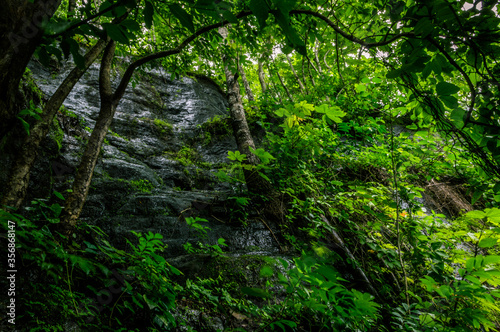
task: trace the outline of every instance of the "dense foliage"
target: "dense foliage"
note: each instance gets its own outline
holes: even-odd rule
[[[250,152],[259,158],[259,164],[246,162],[251,156],[239,151],[229,151],[230,166],[220,167],[216,175],[223,182],[245,183],[244,172],[254,172],[271,184],[283,210],[273,212],[280,220],[266,220],[276,224],[285,235],[281,245],[287,258],[266,258],[258,262],[259,283],[249,285],[240,274],[230,274],[222,236],[216,244],[204,242],[207,231],[203,218],[185,218],[200,243],[185,243],[186,254],[208,256],[220,270],[203,278],[190,279],[161,255],[165,248],[160,234],[138,233],[126,252],[113,247],[99,228],[82,223],[68,236],[57,226],[64,223],[65,199],[74,192],[60,193],[25,204],[21,210],[0,210],[1,225],[7,231],[15,221],[23,292],[16,300],[22,305],[17,322],[25,330],[60,331],[79,326],[84,330],[217,330],[189,318],[189,310],[199,310],[209,317],[227,317],[227,330],[280,331],[494,331],[500,329],[500,256],[498,245],[500,238],[500,63],[500,9],[497,1],[369,1],[300,2],[289,0],[209,1],[105,1],[63,1],[53,16],[43,22],[43,34],[34,51],[35,59],[49,67],[71,55],[76,67],[84,71],[92,61],[86,56],[102,42],[102,73],[111,66],[114,55],[127,57],[125,69],[116,70],[120,84],[107,94],[116,108],[128,84],[140,79],[135,74],[148,66],[164,68],[176,76],[201,75],[225,86],[225,68],[239,76],[247,120],[252,134],[261,143]],[[15,114],[17,130],[1,138],[3,150],[13,137],[43,137],[42,121],[52,122],[50,104],[32,96]],[[237,191],[233,196],[232,214],[242,223],[247,223],[247,215],[273,199],[264,193]],[[209,145],[213,137],[233,133],[226,119],[216,118],[202,125],[201,144]],[[196,162],[194,153],[186,146],[175,155],[186,167]],[[162,135],[172,135],[172,126],[158,119],[150,121]],[[136,191],[150,192],[153,185],[141,179],[130,184]],[[107,89],[101,76],[101,91]]]

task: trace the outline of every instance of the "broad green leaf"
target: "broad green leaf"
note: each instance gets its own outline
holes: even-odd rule
[[[458,99],[453,96],[442,95],[441,97],[440,95],[440,99],[445,105],[446,106],[451,109],[455,109],[458,105]]]
[[[487,217],[494,220],[500,219],[500,209],[496,208],[491,208],[493,209],[485,209],[484,212],[485,212]]]
[[[497,239],[493,238],[484,238],[486,239],[482,239],[479,243],[478,246],[482,248],[488,248],[492,247],[497,244]]]
[[[270,297],[269,293],[265,290],[258,288],[243,287],[241,290],[244,294],[257,297],[266,298],[270,298]]]
[[[465,114],[465,110],[462,108],[455,108],[451,113],[450,117],[456,124],[457,122],[457,127],[461,127],[463,123],[463,119]]]
[[[271,159],[275,159],[270,153],[266,151],[262,148],[259,148],[255,150],[251,148],[250,147],[250,151],[254,154],[265,164],[269,163]]]
[[[476,258],[469,258],[468,260],[467,258],[466,264],[466,268],[468,272],[470,272],[474,269],[475,259]]]
[[[478,189],[476,190],[475,191],[473,195],[472,194],[471,204],[475,204],[482,196],[484,192],[483,190]]]
[[[441,82],[437,84],[436,89],[436,93],[441,96],[448,96],[456,93],[461,90],[460,89],[460,88],[455,85],[451,83],[445,82]]]
[[[195,32],[195,28],[193,22],[192,16],[188,13],[178,4],[172,4],[168,6],[173,15],[180,21],[182,25],[192,32]]]
[[[485,256],[484,260],[484,264],[487,265],[491,264],[498,263],[500,262],[500,255],[487,255],[489,256]]]
[[[277,110],[276,109],[275,114],[280,117],[286,116],[289,116],[290,114],[285,108],[281,108]]]
[[[343,111],[337,106],[335,106],[328,108],[328,110],[326,111],[326,115],[333,121],[337,123],[341,123],[342,121],[341,117],[342,119],[346,114],[348,114]]]
[[[481,219],[485,217],[486,217],[486,213],[482,211],[476,210],[466,213],[468,214],[465,215],[469,218],[476,219]]]
[[[30,134],[30,127],[29,123],[28,123],[23,119],[20,117],[17,118],[21,121],[21,122],[23,126],[23,127],[29,137]]]
[[[151,27],[153,23],[154,7],[150,1],[146,1],[145,3],[145,7],[143,11],[144,18],[145,24],[147,29],[151,28]]]
[[[270,8],[268,6],[267,1],[263,0],[250,0],[249,5],[250,10],[254,13],[257,20],[261,29],[263,29],[266,25],[266,21],[268,17]]]
[[[129,44],[129,40],[121,29],[120,27],[115,24],[109,23],[103,23],[102,25],[105,30],[111,39],[112,39],[117,42],[125,44]]]
[[[236,16],[229,10],[225,10],[221,12],[223,13],[222,14],[225,20],[226,20],[230,23],[238,24],[238,20]]]
[[[240,162],[244,161],[246,158],[246,154],[242,154],[238,151],[228,151],[228,159],[235,161],[239,161]]]
[[[319,113],[326,113],[329,107],[328,105],[324,104],[321,105],[316,107],[315,106],[315,111]]]
[[[420,36],[424,38],[427,36],[432,32],[434,28],[434,24],[431,22],[429,18],[425,17],[418,21],[414,29],[415,34],[418,35],[422,35]]]
[[[121,25],[126,27],[129,31],[136,32],[141,30],[140,26],[136,21],[131,19],[127,19],[121,23]]]
[[[294,8],[297,2],[297,0],[275,0],[276,6],[282,13],[286,15],[287,14]]]
[[[358,93],[366,91],[366,85],[364,84],[358,84],[356,85],[355,86],[356,90]]]
[[[60,199],[63,200],[65,200],[64,196],[60,193],[56,191],[54,191],[54,195]]]
[[[259,273],[261,277],[269,277],[273,275],[274,274],[273,269],[269,266],[263,266],[260,271],[260,273]]]
[[[390,71],[386,74],[386,78],[391,79],[399,77],[401,74],[401,69],[398,69]]]

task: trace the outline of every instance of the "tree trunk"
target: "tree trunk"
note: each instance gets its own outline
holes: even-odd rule
[[[277,69],[276,74],[288,97],[292,103],[294,103],[294,99],[289,90],[285,84]]]
[[[259,59],[258,66],[258,75],[262,91],[262,94],[265,95],[267,89],[263,67],[263,62],[260,60]]]
[[[49,100],[43,110],[42,119],[36,122],[30,131],[30,134],[25,137],[21,147],[14,157],[14,161],[10,173],[9,180],[5,189],[1,204],[17,210],[25,198],[30,176],[30,171],[35,161],[39,145],[48,133],[54,117],[71,90],[88,68],[96,59],[106,46],[107,42],[101,39],[96,44],[85,56],[85,66],[82,70],[76,66],[68,75]]]
[[[246,75],[244,69],[241,65],[238,64],[238,70],[242,79],[243,84],[249,101],[254,102],[255,100],[253,93],[250,87],[250,85],[246,77]]]
[[[98,118],[95,125],[84,152],[73,183],[72,192],[66,199],[66,205],[61,216],[61,227],[65,234],[69,234],[72,232],[81,212],[87,196],[96,163],[98,159],[104,139],[111,124],[119,99],[113,97],[113,93],[111,85],[111,67],[114,56],[115,48],[115,44],[112,40],[106,48],[102,58],[99,80],[101,107]]]
[[[247,156],[245,163],[252,166],[258,165],[260,161],[256,155],[251,152],[251,148],[255,150],[255,145],[247,123],[244,108],[242,103],[239,84],[237,78],[237,74],[231,72],[227,64],[228,60],[224,57],[224,69],[228,91],[228,101],[233,130],[239,152]],[[271,184],[269,182],[259,175],[258,171],[253,167],[244,168],[243,169],[246,184],[250,193],[259,194],[271,195],[274,191]]]
[[[41,26],[43,21],[51,18],[59,6],[61,1],[59,0],[40,0],[32,2],[23,0],[7,0],[2,2],[0,13],[0,138],[4,137],[13,126],[18,125],[16,118],[17,113],[20,111],[18,103],[18,88],[26,67],[40,43],[43,33]]]
[[[296,71],[295,70],[291,60],[289,56],[290,55],[286,55],[286,57],[287,59],[292,72],[298,83],[301,91],[302,93],[306,93],[306,90],[304,85],[300,79]]]
[[[68,0],[68,9],[69,15],[70,17],[74,16],[74,12],[76,8],[76,0]]]
[[[311,80],[312,86],[315,87],[316,85],[313,74],[312,75],[311,69],[311,65],[315,70],[318,74],[319,74],[317,69],[316,69],[314,65],[310,60],[311,59],[307,58],[308,62],[308,70],[309,76]]]
[[[329,54],[330,50],[329,48],[325,53],[324,58],[323,56],[323,61],[325,65],[329,71],[332,71],[332,68],[328,65],[327,60],[328,52]]]
[[[320,44],[318,40],[316,40],[316,44],[314,50],[314,59],[316,63],[318,73],[321,74],[323,74],[323,72],[319,58],[319,46]]]

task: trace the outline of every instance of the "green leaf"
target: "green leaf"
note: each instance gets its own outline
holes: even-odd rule
[[[110,38],[117,42],[124,44],[129,44],[129,40],[126,36],[122,30],[118,25],[110,23],[103,23],[102,25],[105,30]]]
[[[485,217],[486,217],[486,213],[482,211],[474,210],[475,211],[471,211],[466,214],[467,217],[473,219],[481,219]]]
[[[496,263],[500,262],[500,255],[487,255],[489,256],[485,256],[484,261],[484,265],[487,265]]]
[[[272,268],[268,266],[263,266],[260,271],[260,273],[259,273],[261,277],[269,277],[273,275],[274,273]]]
[[[250,10],[254,13],[256,17],[260,27],[262,30],[266,25],[266,21],[268,17],[270,8],[268,7],[267,2],[268,1],[262,0],[250,0],[249,6]]]
[[[222,10],[222,14],[225,20],[226,20],[230,23],[238,24],[238,20],[237,18],[232,12],[228,10],[224,10],[223,12]]]
[[[180,5],[176,4],[172,4],[168,6],[173,15],[180,21],[182,25],[192,32],[194,33],[195,32],[195,28],[193,23],[192,16],[185,11]]]
[[[485,212],[487,217],[495,220],[496,219],[500,218],[500,209],[496,208],[491,208],[493,209],[485,209],[484,212]]]
[[[453,96],[447,96],[443,95],[438,98],[446,105],[444,106],[446,106],[451,109],[456,109],[454,108],[458,107],[458,99]]]
[[[336,123],[341,123],[342,121],[341,117],[342,118],[347,115],[347,113],[341,110],[340,107],[336,106],[331,106],[333,107],[329,107],[326,112],[326,116]]]
[[[319,113],[326,113],[329,107],[327,104],[322,104],[322,105],[315,107],[315,111]]]
[[[276,109],[275,113],[278,117],[289,116],[290,114],[285,108],[281,108],[277,110]]]
[[[235,161],[239,161],[240,162],[244,161],[246,158],[246,154],[242,154],[238,151],[228,151],[228,159]]]
[[[367,88],[365,84],[357,84],[356,83],[355,88],[358,93],[366,91],[366,87]]]
[[[153,23],[154,7],[150,1],[146,1],[145,3],[145,7],[143,11],[144,18],[145,24],[147,29],[151,28],[151,27]]]
[[[430,34],[433,30],[434,29],[434,25],[430,20],[429,18],[425,17],[418,21],[414,29],[414,31],[416,35],[420,35],[424,38]]]
[[[21,121],[21,122],[23,126],[23,127],[29,137],[30,134],[30,127],[29,123],[28,123],[23,119],[20,117],[17,118]]]
[[[478,246],[482,248],[489,248],[495,246],[497,242],[497,239],[493,238],[484,238],[486,239],[482,239],[479,243]]]
[[[390,71],[386,74],[386,78],[391,79],[399,77],[401,74],[401,69],[398,69]]]
[[[441,82],[437,84],[436,89],[436,93],[441,96],[448,96],[456,93],[461,90],[460,89],[459,87],[453,84],[446,82]]]
[[[262,289],[258,288],[243,287],[241,290],[244,294],[251,296],[259,297],[264,298],[270,298],[270,294],[266,291]]]
[[[297,0],[275,0],[276,8],[282,12],[283,14],[288,15],[288,14],[295,6],[297,2]]]
[[[62,200],[66,200],[65,199],[62,194],[56,191],[54,191],[54,195],[60,199]]]
[[[136,32],[141,30],[140,26],[136,21],[131,19],[127,19],[120,24],[125,27],[130,31],[134,32]]]
[[[259,148],[255,150],[251,148],[250,147],[250,151],[258,157],[262,162],[262,163],[266,164],[270,162],[270,160],[275,159],[270,153],[266,151],[262,148]]]
[[[467,259],[466,264],[466,268],[468,272],[470,272],[474,269],[475,259],[474,257]]]

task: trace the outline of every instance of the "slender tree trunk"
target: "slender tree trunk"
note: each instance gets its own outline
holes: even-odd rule
[[[250,85],[246,77],[246,75],[244,69],[241,65],[238,64],[238,70],[242,79],[243,84],[249,101],[254,102],[255,100],[253,93],[250,87]]]
[[[324,58],[323,56],[323,61],[325,65],[329,71],[332,71],[332,68],[328,65],[327,60],[328,52],[329,54],[330,50],[329,48],[325,53]]]
[[[74,14],[74,12],[76,8],[76,0],[68,0],[68,12],[70,13],[70,17],[72,17]]]
[[[32,57],[34,52],[39,45],[43,34],[41,27],[43,21],[51,18],[59,6],[61,1],[59,0],[40,0],[36,1],[16,0],[4,0],[1,5],[0,14],[0,139],[6,135],[14,125],[18,125],[16,116],[20,110],[18,103],[18,91],[20,82],[28,63]]]
[[[308,94],[309,94],[307,83],[306,77],[305,62],[305,58],[306,57],[302,56],[301,68],[302,76],[302,81],[305,89],[305,93]]]
[[[286,57],[287,59],[292,72],[298,83],[300,88],[301,92],[305,94],[306,93],[306,89],[304,85],[300,79],[295,69],[289,56],[290,55],[286,55]]]
[[[266,82],[265,80],[265,76],[263,68],[263,62],[260,60],[259,59],[258,66],[258,75],[262,91],[262,94],[265,95],[267,88]]]
[[[36,159],[39,145],[48,133],[54,117],[64,101],[75,85],[91,64],[95,61],[108,42],[104,40],[99,40],[96,44],[85,56],[85,67],[80,69],[76,65],[46,104],[43,110],[42,119],[36,122],[30,131],[30,135],[25,136],[24,141],[21,147],[14,157],[14,161],[10,173],[9,180],[5,189],[1,204],[16,209],[21,205],[25,197],[30,177],[30,171]]]
[[[311,66],[315,67],[314,66],[314,63],[313,65],[309,58],[307,58],[308,62],[308,73],[311,80],[312,86],[315,87],[316,85],[314,78],[314,76],[311,71]],[[316,71],[318,73],[317,69],[315,68],[314,68]]]
[[[244,109],[241,98],[240,89],[236,74],[231,72],[227,64],[228,60],[224,58],[224,69],[226,78],[226,82],[228,90],[228,100],[234,135],[237,143],[238,149],[240,153],[245,154],[247,158],[245,163],[252,166],[258,165],[260,161],[256,155],[251,152],[251,148],[255,150],[255,145],[248,126]],[[246,184],[249,192],[256,194],[264,194],[270,197],[275,192],[272,186],[268,181],[261,177],[254,167],[244,167],[243,170]]]
[[[276,74],[288,97],[293,104],[294,102],[294,100],[292,95],[287,87],[284,82],[277,69]]]
[[[316,64],[317,70],[319,74],[323,74],[323,72],[320,61],[319,60],[319,46],[320,44],[318,40],[316,40],[316,44],[314,50],[314,59]]]
[[[246,155],[246,164],[252,166],[257,166],[260,162],[259,158],[251,152],[251,149],[255,150],[255,145],[247,122],[240,92],[240,87],[237,79],[238,73],[234,73],[229,69],[231,60],[228,56],[223,55],[224,72],[226,77],[226,83],[228,91],[228,97],[229,109],[232,122],[233,130],[239,152]],[[256,194],[268,194],[273,191],[270,183],[259,175],[258,171],[253,167],[244,167],[243,170],[246,184],[249,192]],[[221,27],[218,32],[226,39],[228,35],[227,28]]]
[[[119,99],[114,98],[111,83],[111,68],[115,50],[115,44],[112,40],[106,48],[102,58],[99,80],[101,107],[98,118],[95,125],[84,152],[73,183],[72,192],[66,199],[66,205],[61,216],[61,227],[66,234],[70,234],[73,230],[77,220],[81,212],[87,196],[95,167],[99,156],[104,139],[111,124],[114,116]]]

